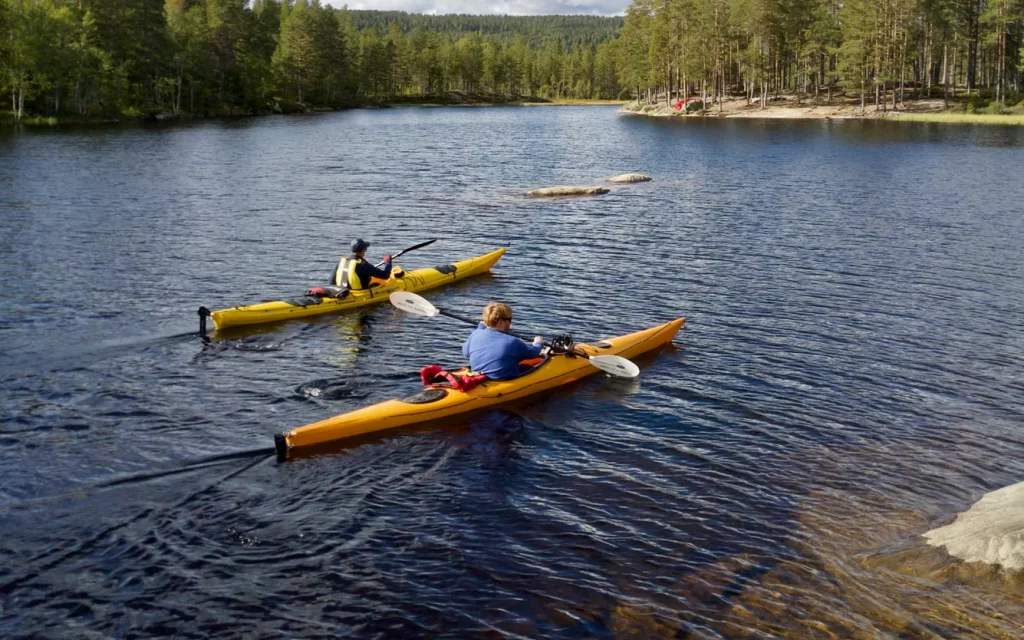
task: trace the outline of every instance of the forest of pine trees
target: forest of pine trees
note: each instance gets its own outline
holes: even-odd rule
[[[338,10],[311,0],[0,0],[0,97],[18,119],[24,114],[135,115],[163,112],[193,116],[266,112],[283,102],[317,108],[385,102],[404,97],[442,96],[453,91],[487,94],[508,99],[523,96],[554,98],[615,98],[619,96],[613,40],[622,18],[536,17],[412,16],[408,14]]]
[[[783,93],[829,99],[835,90],[881,108],[892,107],[907,99],[928,96],[984,95],[999,103],[1020,101],[1024,50],[1024,0],[633,0],[617,44],[620,52],[618,74],[620,82],[641,97],[699,94],[712,104],[727,96],[743,95],[764,105],[770,97]]]
[[[286,105],[315,109],[419,99],[459,92],[503,97],[671,99],[679,95],[701,95],[711,105],[730,95],[763,103],[783,92],[826,101],[839,91],[885,109],[920,96],[981,96],[1000,103],[1020,102],[1024,49],[1024,0],[633,0],[624,19],[576,16],[420,16],[402,13],[337,10],[311,0],[0,0],[0,107],[20,119],[25,113],[96,117],[167,112],[190,116],[261,113]]]

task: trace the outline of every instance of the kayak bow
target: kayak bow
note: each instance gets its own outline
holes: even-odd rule
[[[597,372],[586,359],[555,353],[526,373],[512,380],[487,381],[466,392],[446,388],[428,387],[409,397],[385,401],[292,430],[275,436],[275,446],[279,460],[285,459],[291,449],[318,445],[333,441],[452,416],[503,403],[515,401],[540,392],[573,382]],[[631,358],[669,343],[686,321],[684,317],[634,333],[590,344],[579,344],[574,347],[591,355],[614,355]]]

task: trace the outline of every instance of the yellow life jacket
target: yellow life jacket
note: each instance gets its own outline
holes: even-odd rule
[[[333,284],[336,286],[341,286],[346,287],[350,290],[361,290],[366,288],[359,277],[356,272],[356,268],[359,263],[364,261],[360,258],[348,258],[342,257],[335,272]]]

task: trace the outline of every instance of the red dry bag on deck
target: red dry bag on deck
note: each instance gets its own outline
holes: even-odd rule
[[[463,369],[456,372],[448,372],[437,364],[421,367],[421,381],[425,386],[436,387],[446,387],[465,392],[470,390],[488,379],[485,374],[475,374],[467,369]]]

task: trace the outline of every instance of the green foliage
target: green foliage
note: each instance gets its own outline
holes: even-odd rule
[[[1024,71],[1024,0],[633,0],[623,19],[580,16],[426,16],[399,12],[338,10],[315,0],[0,0],[0,103],[18,119],[28,114],[83,117],[168,112],[192,116],[326,108],[359,103],[462,100],[490,95],[500,99],[608,99],[646,95],[648,89],[702,96],[708,106],[738,92],[763,100],[782,91],[843,90],[848,94],[895,104],[906,92],[922,93],[945,84],[942,72],[950,73],[950,99],[961,100],[967,87],[972,110],[994,109],[979,94],[1004,102],[1017,101]]]
[[[408,34],[418,29],[456,38],[468,33],[475,33],[485,38],[491,36],[505,42],[518,37],[524,39],[535,50],[554,38],[564,50],[579,44],[598,44],[615,38],[623,24],[623,18],[574,15],[525,16],[479,15],[425,15],[394,11],[350,10],[356,29],[362,30],[374,28],[383,33],[393,23],[404,33]]]
[[[303,110],[435,96],[443,103],[450,92],[508,97],[536,96],[543,85],[552,97],[615,97],[619,94],[614,37],[622,19],[575,16],[530,17],[414,16],[393,12],[357,12],[333,9],[317,0],[63,0],[0,0],[0,98],[12,105],[15,119],[27,112],[46,115],[115,116],[145,116],[163,111],[193,116]]]
[[[879,109],[894,105],[908,94],[917,97],[945,84],[966,89],[974,95],[983,90],[1003,99],[1019,91],[1024,78],[1024,0],[632,0],[618,41],[617,62],[620,84],[638,94],[671,92],[709,96],[711,103],[742,90],[750,99],[758,94],[765,105],[769,95],[784,92],[808,93],[838,89],[874,101]]]
[[[979,110],[980,113],[991,115],[1002,115],[1010,112],[1001,102],[993,101],[985,107]]]

